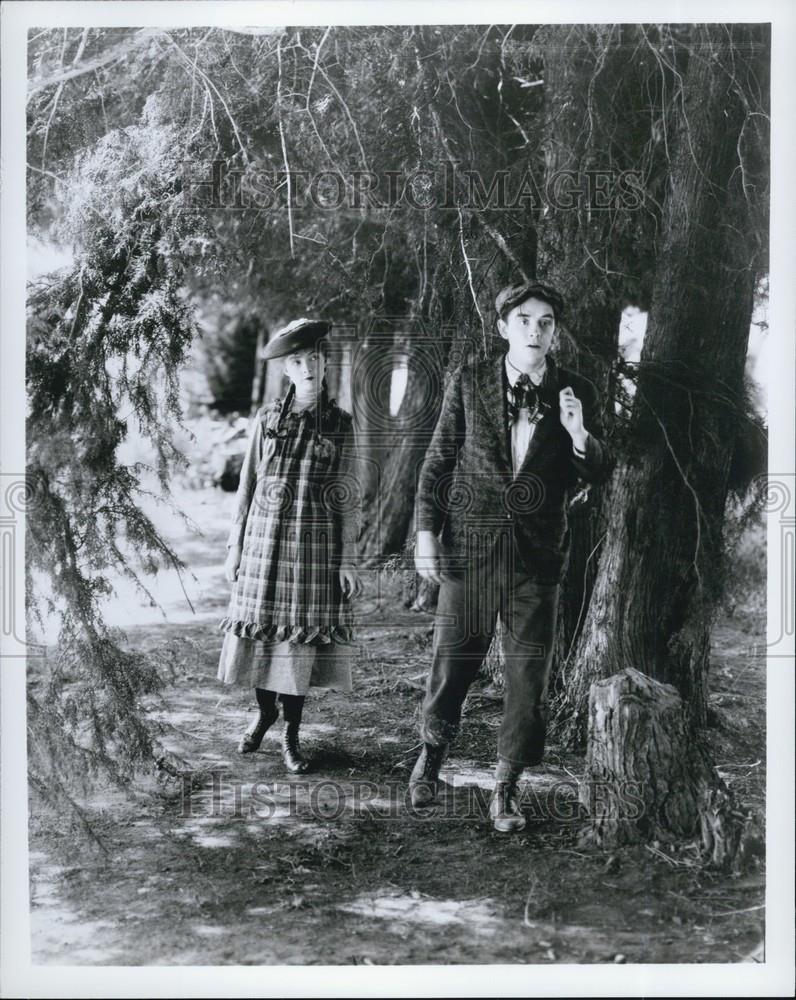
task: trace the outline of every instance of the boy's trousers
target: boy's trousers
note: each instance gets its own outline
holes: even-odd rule
[[[498,757],[517,767],[537,764],[542,760],[547,718],[547,689],[552,662],[559,592],[559,585],[534,582],[518,556],[512,534],[503,534],[485,560],[458,567],[448,564],[447,573],[455,578],[441,585],[435,621],[431,667],[422,709],[421,738],[432,746],[448,743],[455,737],[468,688],[475,678],[491,643],[499,612],[503,626],[504,670],[504,712],[498,738]]]

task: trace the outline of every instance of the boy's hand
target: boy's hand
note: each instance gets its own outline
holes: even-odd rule
[[[565,430],[569,433],[574,445],[580,450],[585,450],[586,439],[588,435],[583,422],[582,402],[575,396],[572,388],[568,385],[559,392],[560,410],[560,421]]]
[[[339,575],[340,585],[343,593],[349,600],[353,600],[360,595],[363,589],[361,579],[357,571],[352,568],[340,568]]]
[[[237,579],[242,553],[242,547],[238,545],[228,546],[227,555],[224,566],[225,577],[229,583],[234,583]]]
[[[441,569],[441,558],[442,552],[440,543],[432,531],[418,531],[416,539],[415,564],[417,573],[423,578],[428,580],[440,586],[448,577]]]

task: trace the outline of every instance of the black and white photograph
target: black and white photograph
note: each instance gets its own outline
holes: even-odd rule
[[[7,996],[664,996],[793,996],[793,666],[796,547],[794,263],[793,10],[774,1],[757,4],[565,4],[3,3],[2,459],[1,463],[3,994]]]

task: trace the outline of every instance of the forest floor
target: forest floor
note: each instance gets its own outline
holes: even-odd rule
[[[192,529],[171,521],[162,525],[195,576],[185,584],[196,611],[189,609],[175,574],[163,574],[156,594],[165,615],[121,585],[108,613],[136,649],[169,649],[177,655],[173,682],[150,710],[168,726],[168,748],[185,760],[191,780],[145,784],[129,796],[106,791],[86,804],[103,849],[37,815],[30,817],[32,955],[36,965],[180,965],[498,963],[711,963],[763,961],[764,875],[760,869],[730,875],[699,868],[689,844],[672,851],[645,845],[608,853],[579,846],[576,789],[584,758],[551,743],[543,766],[526,771],[522,796],[530,822],[520,835],[497,835],[485,819],[502,701],[486,680],[469,695],[461,735],[442,773],[447,782],[437,808],[413,812],[405,791],[417,752],[416,717],[429,658],[431,617],[402,608],[397,580],[366,575],[353,695],[313,691],[304,711],[303,746],[315,760],[311,773],[298,777],[285,774],[279,753],[280,722],[267,735],[259,752],[240,757],[234,748],[255,707],[250,691],[225,689],[214,679],[222,635],[216,629],[230,593],[221,568],[231,497],[209,489],[178,495],[197,523]],[[746,806],[765,808],[765,625],[762,600],[741,601],[717,623],[713,646],[710,744],[718,770]]]

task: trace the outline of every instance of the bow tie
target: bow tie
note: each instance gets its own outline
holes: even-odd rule
[[[539,390],[526,373],[521,373],[513,387],[509,385],[507,395],[509,420],[512,422],[517,419],[520,409],[526,408],[533,414],[539,404]]]

